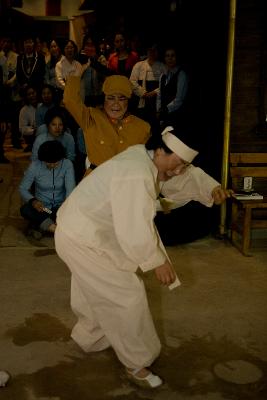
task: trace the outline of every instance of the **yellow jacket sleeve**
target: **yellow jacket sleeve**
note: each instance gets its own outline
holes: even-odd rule
[[[63,101],[66,108],[74,118],[79,126],[83,129],[87,128],[85,125],[87,120],[86,116],[90,108],[85,106],[82,100],[80,92],[80,76],[70,76],[67,80],[64,92]]]

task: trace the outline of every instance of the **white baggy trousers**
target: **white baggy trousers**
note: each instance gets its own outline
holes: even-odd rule
[[[161,347],[148,305],[147,298],[143,282],[134,272],[121,270],[112,264],[111,258],[101,252],[96,251],[81,244],[68,236],[57,228],[55,235],[56,250],[59,256],[67,265],[71,272],[71,307],[78,320],[72,331],[71,337],[86,352],[103,350],[111,345],[120,361],[128,368],[135,368],[148,367],[158,357]]]

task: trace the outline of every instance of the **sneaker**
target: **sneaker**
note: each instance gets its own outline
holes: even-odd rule
[[[135,372],[137,371],[137,370],[130,372],[130,371],[126,369],[127,376],[129,380],[138,386],[144,388],[154,389],[157,388],[163,384],[163,382],[161,378],[159,376],[155,375],[150,371],[147,376],[142,378],[137,376]]]

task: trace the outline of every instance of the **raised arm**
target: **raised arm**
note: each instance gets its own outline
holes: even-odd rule
[[[63,101],[66,108],[71,114],[74,118],[79,126],[84,130],[84,116],[87,110],[87,108],[84,104],[81,97],[80,88],[81,82],[81,78],[77,76],[70,76],[67,80],[64,92]]]

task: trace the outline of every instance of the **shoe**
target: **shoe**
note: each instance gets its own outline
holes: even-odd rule
[[[0,387],[4,387],[6,386],[8,381],[10,378],[10,376],[8,372],[3,370],[1,370],[0,373]]]
[[[151,372],[145,377],[141,378],[136,375],[140,370],[141,369],[130,371],[126,369],[128,379],[132,382],[136,384],[138,386],[144,388],[148,388],[153,389],[158,387],[162,385],[163,383],[162,379],[159,376],[155,375]]]
[[[2,164],[6,164],[10,163],[10,159],[9,161],[5,156],[1,156],[3,157],[0,157],[0,163]]]

